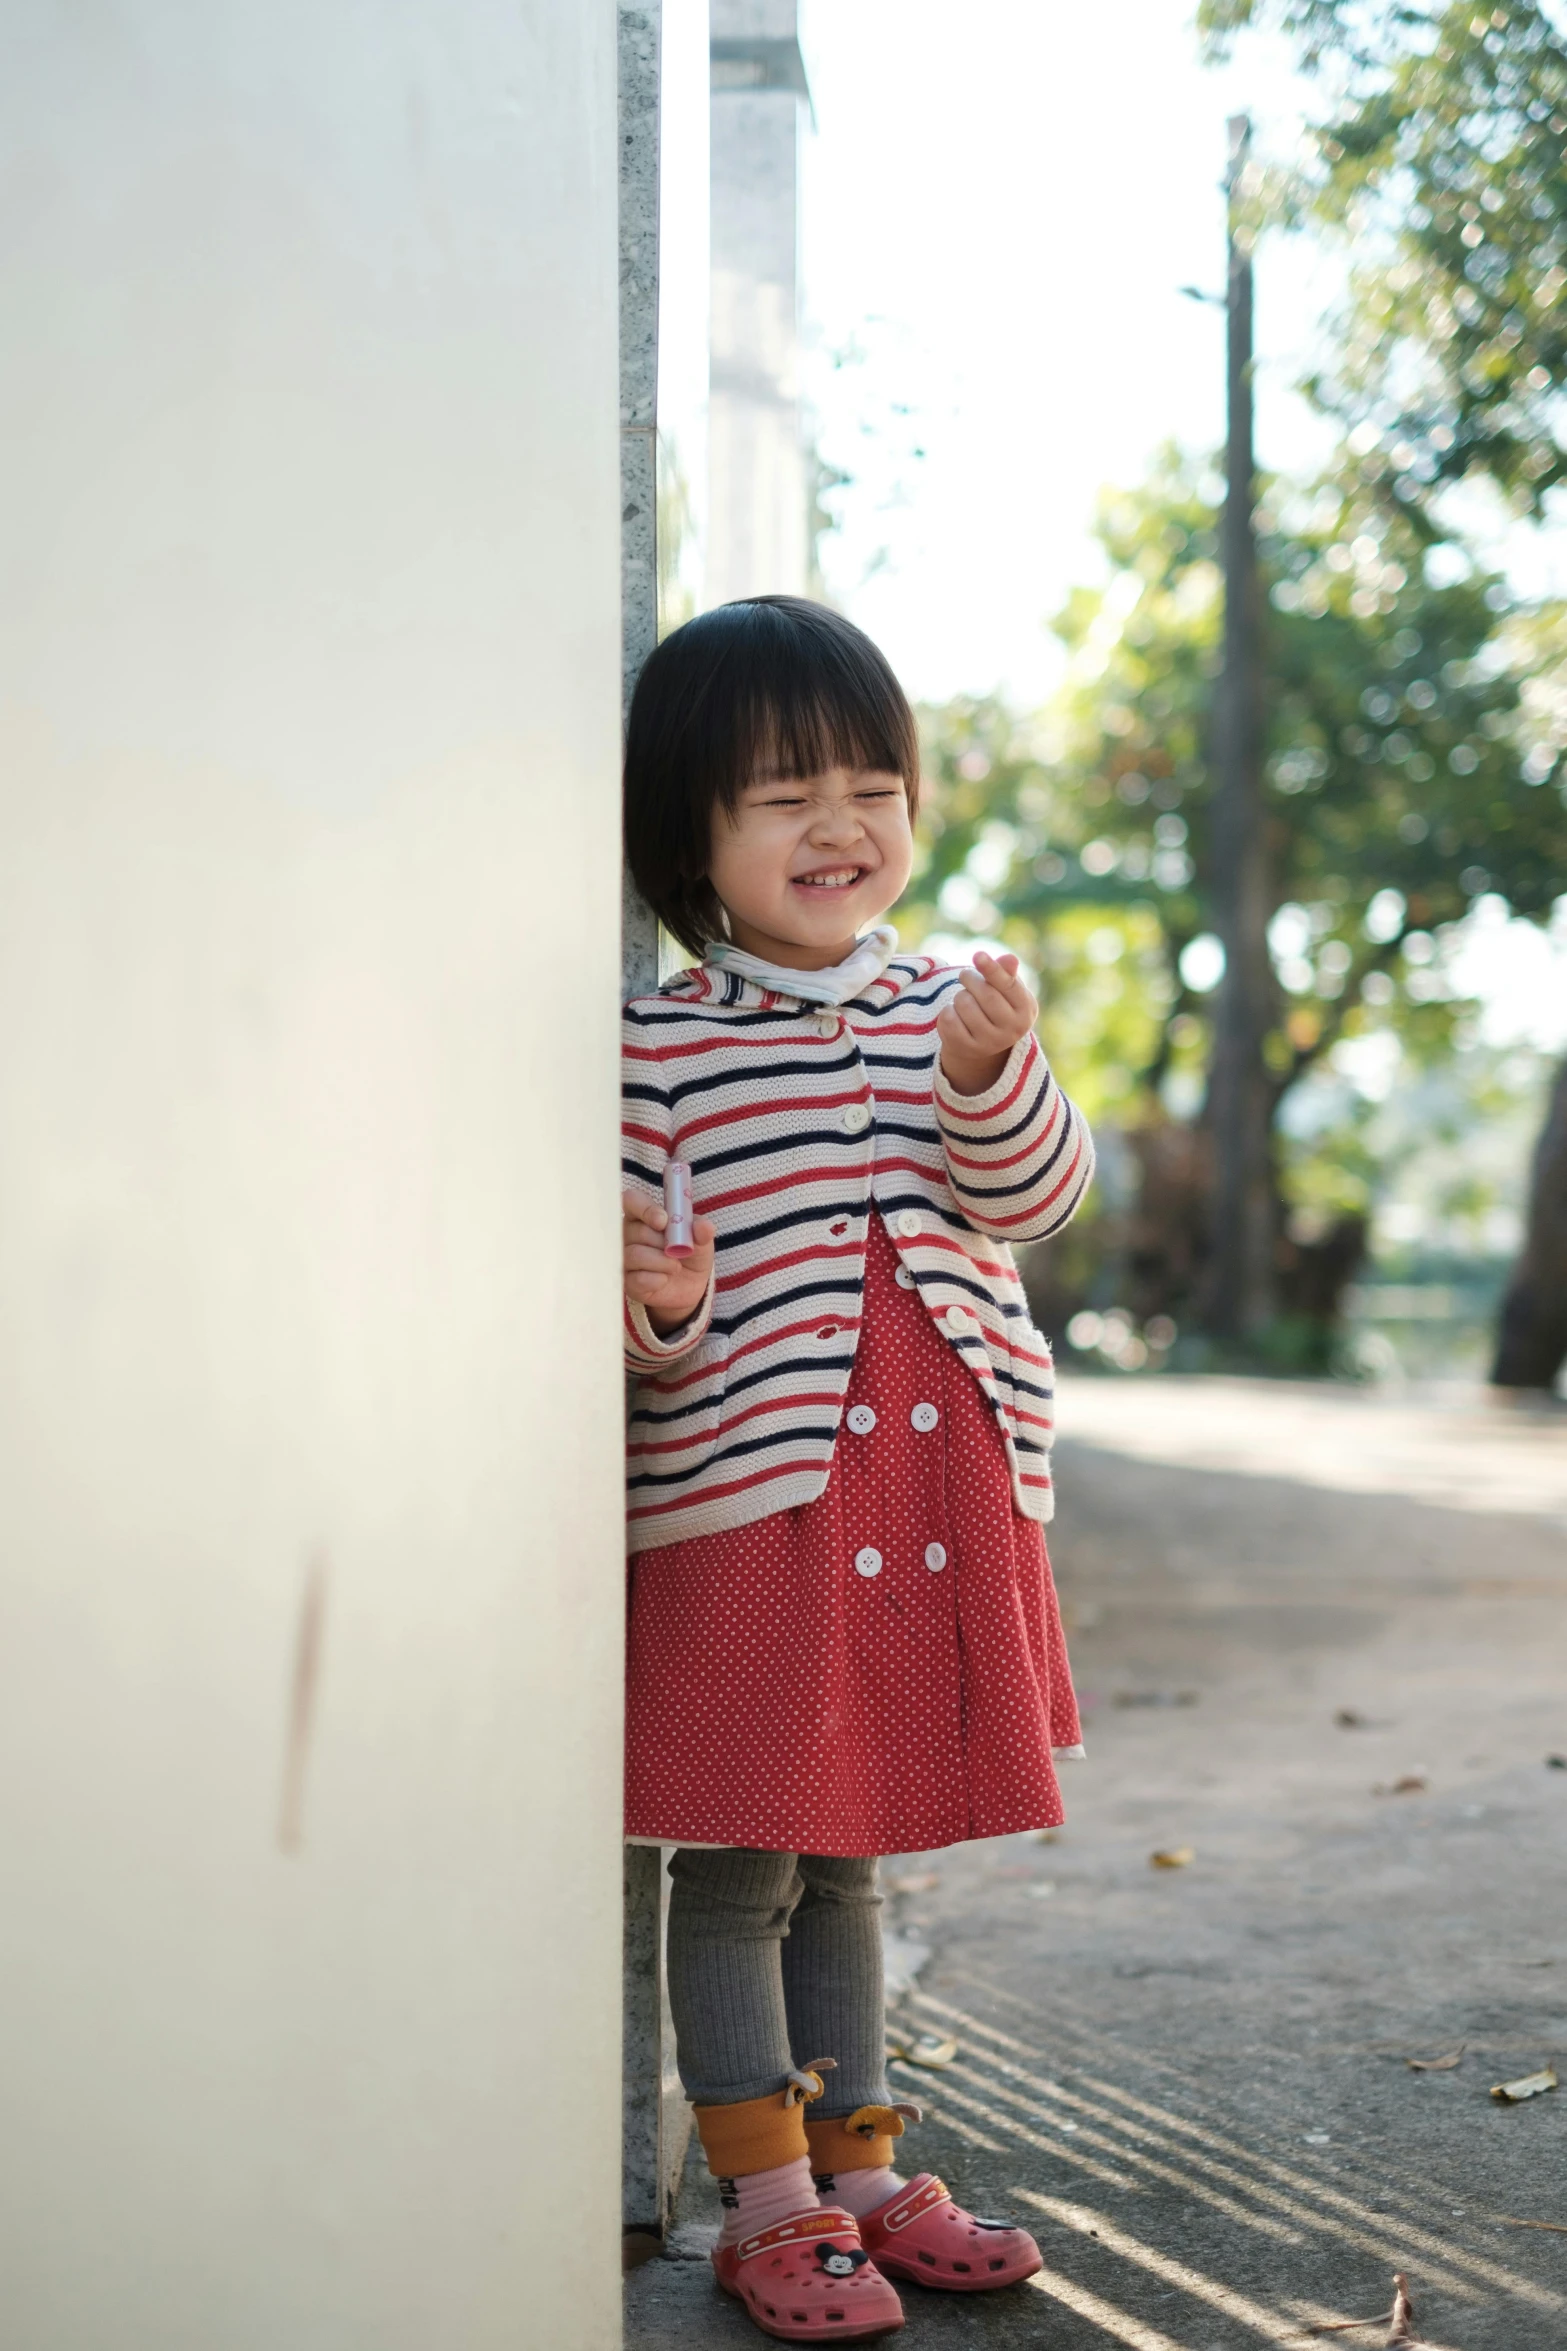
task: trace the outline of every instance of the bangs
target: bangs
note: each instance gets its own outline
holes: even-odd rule
[[[920,778],[918,731],[912,710],[886,658],[861,630],[824,606],[790,596],[765,596],[720,606],[683,625],[657,646],[639,677],[628,719],[625,773],[626,848],[633,879],[668,930],[696,955],[719,930],[718,904],[706,879],[715,808],[733,812],[748,783],[764,778],[807,778],[837,768],[897,775],[904,783],[911,819],[917,810]]]
[[[713,777],[717,799],[730,810],[753,779],[804,779],[836,769],[877,771],[901,777],[913,800],[919,775],[917,735],[907,701],[878,653],[874,666],[853,658],[834,658],[846,650],[827,637],[792,641],[770,629],[758,629],[749,644],[738,644],[713,678],[712,703],[700,726],[711,753],[723,749]]]

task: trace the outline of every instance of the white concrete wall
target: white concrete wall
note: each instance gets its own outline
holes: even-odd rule
[[[804,593],[810,576],[809,489],[800,409],[798,242],[798,149],[803,100],[792,87],[748,85],[749,78],[779,71],[779,55],[796,41],[797,0],[712,0],[711,29],[714,42],[755,46],[756,58],[715,61],[711,97],[711,333],[707,540],[704,599],[708,606],[762,592]]]
[[[710,357],[710,218],[711,214],[709,0],[663,0],[660,90],[660,230],[657,411],[660,478],[664,487],[659,552],[664,630],[704,606],[708,483],[707,441]]]
[[[95,0],[91,7],[11,10],[0,32],[0,1869],[0,2334],[20,2351],[596,2351],[617,2341],[621,1498],[615,1170],[619,729],[614,0]]]

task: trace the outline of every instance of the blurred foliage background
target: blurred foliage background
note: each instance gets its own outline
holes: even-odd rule
[[[1507,1266],[1527,1234],[1513,1291],[1555,1285],[1555,1332],[1567,1331],[1567,1161],[1549,1129],[1529,1175],[1550,1072],[1539,1044],[1489,1041],[1477,1002],[1485,941],[1520,919],[1567,937],[1567,608],[1517,600],[1470,543],[1476,519],[1547,522],[1567,468],[1567,40],[1539,0],[1489,8],[1405,0],[1201,0],[1199,33],[1218,52],[1260,27],[1289,40],[1322,99],[1304,154],[1285,168],[1253,168],[1245,193],[1253,237],[1302,232],[1342,249],[1343,297],[1323,326],[1305,390],[1335,429],[1337,457],[1318,480],[1263,482],[1257,521],[1267,599],[1268,791],[1276,996],[1266,1050],[1274,1087],[1280,1313],[1260,1352],[1274,1368],[1355,1375],[1483,1370]],[[1042,1323],[1084,1357],[1125,1370],[1218,1359],[1193,1322],[1208,1211],[1204,1105],[1212,1000],[1223,958],[1210,929],[1209,743],[1223,608],[1216,525],[1222,486],[1210,459],[1168,448],[1145,480],[1106,495],[1099,523],[1105,578],[1073,595],[1054,623],[1067,657],[1063,687],[1039,713],[971,699],[924,711],[930,801],[905,934],[964,954],[978,938],[1012,947],[1039,978],[1046,1044],[1099,1134],[1104,1172],[1090,1213],[1026,1269]]]
[[[1567,872],[1567,821],[1558,756],[1567,737],[1567,614],[1519,607],[1480,569],[1431,568],[1418,526],[1349,467],[1313,484],[1265,483],[1257,520],[1269,600],[1270,727],[1267,775],[1277,907],[1271,930],[1278,995],[1268,1053],[1276,1085],[1282,1314],[1263,1351],[1279,1369],[1379,1371],[1390,1350],[1344,1332],[1345,1289],[1368,1268],[1403,1289],[1411,1323],[1464,1323],[1470,1360],[1513,1243],[1541,1073],[1539,1055],[1488,1050],[1478,1037],[1461,952],[1477,923],[1549,918]],[[1057,1334],[1113,1313],[1109,1351],[1134,1369],[1147,1360],[1212,1361],[1189,1323],[1204,1244],[1203,1097],[1218,949],[1207,927],[1208,726],[1222,611],[1213,469],[1167,450],[1147,482],[1103,501],[1104,585],[1075,593],[1055,623],[1068,656],[1064,686],[1045,711],[1023,715],[986,700],[924,711],[928,789],[922,862],[900,918],[908,935],[966,953],[978,937],[1010,946],[1039,977],[1046,1043],[1102,1139],[1105,1171],[1093,1213],[1030,1269],[1038,1308]],[[1452,1334],[1423,1327],[1399,1338],[1419,1369]]]

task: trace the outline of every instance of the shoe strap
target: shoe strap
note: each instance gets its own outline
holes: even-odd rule
[[[878,2229],[891,2233],[901,2230],[925,2213],[944,2203],[951,2202],[950,2192],[935,2174],[920,2174],[893,2204],[875,2214]]]
[[[814,2210],[799,2213],[736,2242],[734,2249],[737,2260],[743,2262],[776,2247],[828,2238],[841,2239],[855,2246],[860,2244],[858,2225],[851,2215],[837,2207],[819,2207]]]

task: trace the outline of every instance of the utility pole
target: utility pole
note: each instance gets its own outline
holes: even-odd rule
[[[1253,373],[1253,282],[1250,240],[1239,215],[1250,140],[1249,118],[1230,117],[1227,178],[1227,448],[1221,551],[1225,587],[1222,672],[1214,732],[1216,780],[1211,832],[1215,919],[1227,962],[1217,1001],[1206,1111],[1214,1158],[1211,1241],[1202,1320],[1212,1335],[1240,1342],[1256,1335],[1273,1312],[1276,1235],[1272,1169],[1274,1089],[1263,1051],[1273,1016],[1274,980],[1266,935],[1271,912],[1262,770],[1264,735],[1262,620],[1254,522]]]

